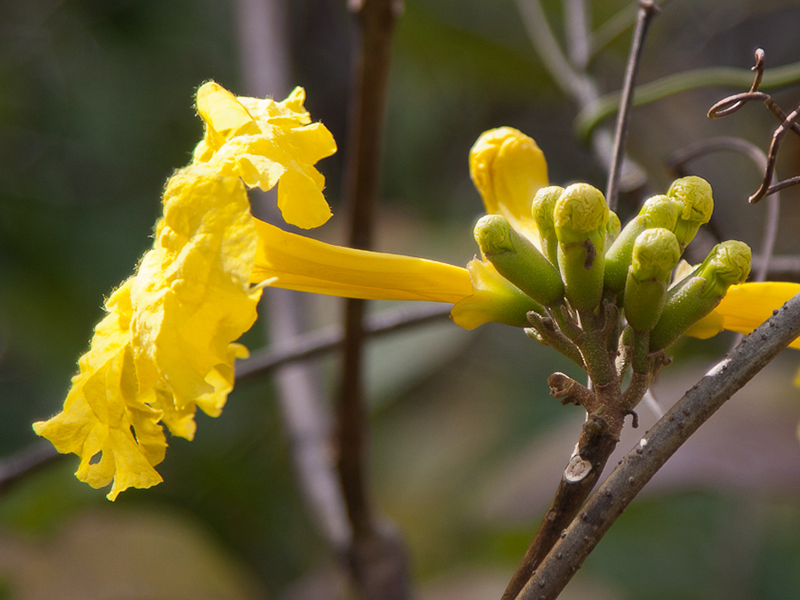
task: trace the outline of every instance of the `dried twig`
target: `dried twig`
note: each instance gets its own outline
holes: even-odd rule
[[[729,399],[784,349],[789,343],[800,335],[800,294],[792,299],[734,349],[688,392],[673,407],[642,439],[587,502],[580,514],[565,531],[517,598],[521,600],[555,599],[592,550],[641,489],[686,440]]]
[[[717,103],[709,109],[708,116],[713,119],[720,118],[731,115],[743,107],[749,101],[758,100],[764,103],[777,118],[781,120],[781,124],[773,134],[768,154],[766,166],[760,187],[749,199],[749,203],[755,203],[767,196],[786,188],[800,183],[800,176],[795,177],[776,183],[774,173],[778,150],[785,134],[790,130],[800,136],[800,125],[796,122],[800,116],[800,106],[787,116],[769,95],[759,91],[764,75],[765,63],[765,52],[760,48],[755,51],[756,64],[751,68],[756,74],[748,92],[727,97]]]

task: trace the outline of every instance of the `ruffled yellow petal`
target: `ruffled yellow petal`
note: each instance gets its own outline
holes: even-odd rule
[[[129,293],[132,281],[128,280],[107,302],[106,309],[110,312],[97,327],[90,350],[79,360],[80,372],[75,378],[62,412],[46,422],[34,423],[35,432],[51,441],[59,452],[77,454],[82,458],[76,476],[94,487],[102,487],[114,481],[114,485],[108,497],[113,500],[119,492],[131,486],[145,488],[159,483],[161,478],[153,467],[163,460],[166,443],[162,429],[158,423],[162,413],[145,403],[149,396],[138,392],[129,335],[130,311]]]
[[[132,338],[140,389],[150,389],[163,377],[174,394],[176,406],[182,408],[215,389],[205,380],[211,370],[229,361],[228,345],[253,325],[260,292],[249,291],[249,282],[257,244],[255,231],[244,186],[238,178],[219,177],[211,165],[196,165],[182,170],[170,180],[164,198],[164,216],[157,226],[155,247],[144,256],[132,286],[131,298],[136,309],[132,322]]]
[[[548,185],[547,165],[542,152],[533,139],[513,128],[502,127],[484,132],[472,147],[469,155],[470,173],[473,181],[482,196],[487,212],[491,214],[500,214],[507,218],[514,228],[525,235],[538,246],[540,242],[535,223],[531,213],[532,200],[537,190]]]
[[[468,264],[467,269],[470,275],[473,289],[472,294],[455,304],[451,313],[454,322],[469,331],[487,322],[497,322],[518,327],[529,326],[526,314],[539,306],[529,297],[500,275],[490,262],[474,259]]]
[[[367,299],[398,300],[421,300],[454,303],[473,293],[469,272],[463,268],[419,258],[350,249],[329,244],[287,232],[254,218],[259,241],[252,278],[254,283],[275,278],[271,285],[277,287],[337,296]]]
[[[266,191],[278,184],[278,205],[286,222],[305,229],[317,227],[327,221],[332,213],[322,193],[324,178],[312,165],[336,151],[336,144],[330,132],[320,123],[310,124],[310,118],[303,107],[304,93],[299,87],[282,103],[234,96],[216,83],[208,82],[198,90],[197,103],[199,113],[206,123],[206,131],[203,142],[195,149],[194,163],[214,165],[219,174],[242,178],[249,187],[258,187]]]

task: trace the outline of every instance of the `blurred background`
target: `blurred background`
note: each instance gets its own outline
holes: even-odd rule
[[[195,88],[211,78],[238,94],[251,93],[249,47],[266,36],[248,28],[247,3],[204,0],[0,0],[0,456],[10,456],[38,441],[29,425],[59,411],[80,354],[85,351],[105,297],[130,274],[150,242],[163,184],[173,171],[187,163],[203,129],[192,105]],[[220,419],[199,415],[196,440],[173,439],[159,471],[166,481],[151,490],[128,490],[114,503],[73,477],[78,458],[69,457],[25,477],[0,495],[0,599],[342,598],[345,587],[299,493],[272,383],[267,377],[236,386]],[[499,598],[542,517],[576,438],[583,412],[550,399],[545,379],[555,369],[576,375],[572,366],[513,329],[491,324],[469,334],[446,321],[369,343],[368,385],[372,414],[371,482],[381,511],[399,526],[410,548],[415,594],[425,600]],[[551,181],[561,186],[580,179],[605,189],[605,170],[573,131],[578,107],[555,83],[536,52],[513,0],[406,0],[394,41],[377,240],[378,249],[464,264],[477,252],[470,232],[483,207],[469,179],[466,154],[480,132],[508,124],[534,137],[548,158]],[[563,597],[591,599],[789,598],[800,589],[800,451],[795,432],[800,415],[800,391],[791,385],[800,355],[788,350],[720,411],[661,471],[593,553]],[[766,49],[767,69],[800,61],[798,0],[671,0],[652,24],[640,71],[640,83],[703,66],[751,67],[756,47]],[[334,133],[341,151],[318,165],[327,178],[326,195],[337,213],[341,195],[354,25],[344,0],[286,0],[273,15],[281,51],[263,61],[279,63],[285,76],[270,93],[281,99],[295,84],[306,87],[308,110]],[[718,122],[705,117],[712,103],[742,88],[709,87],[683,92],[633,110],[628,152],[647,174],[648,186],[622,198],[619,214],[626,221],[644,194],[663,193],[673,177],[664,160],[690,143],[721,135],[743,137],[765,150],[777,121],[758,103]],[[766,204],[746,204],[762,175],[749,159],[729,152],[711,155],[689,165],[715,187],[717,232],[760,248]],[[657,399],[668,407],[727,350],[734,338],[722,335],[708,341],[682,340],[673,347],[676,360],[655,385]],[[620,89],[631,36],[629,27],[592,57],[588,67],[602,94]],[[777,254],[800,252],[799,188],[783,192]],[[309,328],[338,322],[342,301],[309,297]],[[787,137],[778,162],[779,179],[800,174],[799,143]],[[624,0],[589,1],[591,25],[597,29],[630,3]],[[339,360],[334,355],[314,362],[326,390],[336,387]],[[542,3],[558,38],[563,38],[565,1]],[[796,83],[773,95],[788,114],[800,100]],[[326,240],[343,240],[343,223],[336,217],[314,234]],[[256,326],[243,340],[253,351],[266,345],[265,328]],[[643,406],[639,412],[645,428],[656,418]],[[619,451],[629,450],[637,438],[632,432]]]

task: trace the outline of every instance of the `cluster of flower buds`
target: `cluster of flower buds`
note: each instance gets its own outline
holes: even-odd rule
[[[532,216],[538,230],[538,240],[532,240],[514,229],[506,218],[497,214],[484,217],[476,225],[475,236],[484,258],[492,263],[499,273],[542,307],[538,312],[544,316],[570,309],[582,322],[592,315],[596,315],[604,301],[621,308],[632,334],[647,334],[650,353],[666,348],[698,321],[713,311],[731,285],[743,283],[749,274],[751,254],[748,245],[737,241],[719,243],[704,261],[679,281],[670,282],[682,253],[702,225],[709,221],[713,208],[712,189],[703,178],[689,176],[675,181],[665,195],[657,195],[646,201],[637,216],[621,229],[619,219],[608,207],[603,194],[591,185],[579,183],[564,188],[552,186],[539,189],[532,202]]]

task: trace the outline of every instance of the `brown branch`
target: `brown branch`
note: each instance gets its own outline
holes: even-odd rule
[[[621,173],[629,122],[630,112],[633,100],[633,92],[644,45],[644,40],[651,21],[659,10],[652,0],[639,0],[639,10],[624,81],[615,131],[615,136],[611,164],[606,192],[607,202],[611,210],[616,210],[618,195],[618,184]]]
[[[788,115],[784,121],[775,131],[773,135],[768,154],[768,162],[761,185],[757,191],[747,200],[751,203],[755,203],[767,196],[775,192],[790,186],[800,183],[800,177],[795,177],[770,185],[773,180],[778,151],[781,143],[787,131],[796,125],[796,121],[800,115],[800,107]]]
[[[238,362],[236,366],[236,382],[238,383],[266,375],[276,368],[289,363],[317,357],[342,347],[344,336],[342,327],[330,327],[298,335],[286,341],[256,352],[248,359]],[[363,331],[367,337],[376,337],[415,326],[443,320],[450,316],[450,305],[432,304],[425,304],[417,306],[386,310],[366,317]]]
[[[758,91],[763,77],[765,65],[765,52],[760,48],[755,51],[756,64],[752,68],[756,73],[750,90],[746,93],[729,96],[718,102],[709,109],[708,114],[709,118],[715,119],[728,116],[736,112],[748,102],[755,100],[762,101],[777,118],[782,122],[773,134],[761,185],[755,193],[748,199],[750,203],[755,203],[768,196],[788,187],[800,184],[800,176],[795,177],[776,183],[774,173],[778,150],[786,132],[790,130],[800,137],[800,125],[796,122],[800,113],[800,106],[787,116],[773,101],[770,95]]]
[[[60,460],[68,455],[58,453],[49,441],[38,441],[15,453],[0,460],[0,494],[4,494],[17,482],[29,475],[48,465]]]
[[[608,459],[616,446],[619,434],[604,418],[594,414],[584,423],[576,450],[570,458],[562,476],[558,489],[536,533],[521,562],[502,596],[502,600],[514,600],[537,569],[539,565],[560,537],[562,532],[573,520],[598,480]]]
[[[318,529],[339,560],[344,563],[351,536],[342,494],[329,448],[331,444],[331,420],[316,373],[305,364],[289,364],[278,370],[275,376],[278,400],[300,490]],[[288,58],[285,16],[285,2],[272,0],[237,0],[235,4],[242,71],[247,93],[256,96],[281,96],[288,91]],[[265,328],[271,343],[278,346],[296,338],[307,320],[303,312],[302,296],[289,290],[268,289],[260,303],[266,315]],[[268,194],[253,192],[254,208],[260,208],[270,222],[279,219],[274,190]]]
[[[793,340],[800,335],[800,294],[792,299],[734,349],[688,392],[642,439],[635,449],[629,453],[582,509],[579,519],[574,519],[517,597],[517,600],[553,599],[557,597],[592,550],[641,489],[689,437],[721,406],[751,379]]]
[[[364,300],[347,300],[345,308],[345,333],[341,384],[336,411],[338,451],[337,465],[353,536],[348,558],[353,580],[366,600],[403,599],[408,596],[407,560],[402,542],[396,532],[377,524],[368,488],[365,456],[367,419],[362,382]],[[349,6],[357,21],[358,48],[354,54],[354,74],[344,195],[350,211],[350,243],[352,247],[364,249],[371,245],[373,216],[378,189],[383,125],[390,68],[392,35],[395,22],[402,9],[401,0],[351,0]]]

